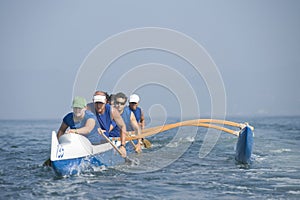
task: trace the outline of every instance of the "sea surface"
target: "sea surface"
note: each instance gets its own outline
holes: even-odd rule
[[[207,132],[207,128],[199,128],[194,136],[189,133],[195,130],[185,126],[179,139],[173,140],[179,129],[172,129],[147,138],[154,146],[150,149],[144,149],[142,155],[130,154],[129,158],[140,161],[132,166],[125,163],[117,166],[95,169],[75,176],[63,177],[58,177],[51,168],[41,165],[50,155],[51,130],[57,130],[60,124],[60,120],[0,120],[0,147],[1,151],[0,162],[0,199],[144,199],[290,199],[300,199],[300,117],[243,117],[239,118],[227,118],[227,120],[238,122],[249,122],[255,129],[252,163],[248,165],[241,165],[234,160],[237,137],[231,134],[222,132],[213,147],[206,156],[199,158],[199,152]],[[169,158],[172,158],[167,162],[163,162]]]

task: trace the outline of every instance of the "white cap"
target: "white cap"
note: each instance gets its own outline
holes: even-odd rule
[[[134,94],[132,94],[129,99],[129,102],[133,102],[138,103],[140,99],[138,95]]]
[[[97,102],[106,103],[106,96],[101,95],[97,95],[93,97],[93,102],[96,103]]]

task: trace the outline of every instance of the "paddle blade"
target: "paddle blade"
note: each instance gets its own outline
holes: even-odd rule
[[[50,158],[48,158],[43,164],[43,166],[46,166],[51,167],[52,165]]]
[[[140,164],[139,160],[137,159],[132,159],[127,157],[123,158],[125,159],[125,163],[131,166],[136,166]]]
[[[152,144],[150,141],[144,138],[143,140],[142,138],[142,142],[144,146],[144,147],[148,149],[149,148],[151,148]]]

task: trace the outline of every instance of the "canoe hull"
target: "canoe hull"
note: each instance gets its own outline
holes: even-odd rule
[[[83,172],[93,170],[97,167],[105,166],[109,166],[117,164],[124,162],[121,156],[117,154],[110,144],[106,143],[97,145],[93,145],[83,136],[76,134],[66,134],[62,136],[57,140],[56,132],[53,131],[52,134],[51,155],[50,159],[51,161],[51,165],[55,173],[59,176],[67,176],[79,174]],[[117,141],[116,143],[117,147],[119,145]]]
[[[84,157],[82,158],[77,158],[62,160],[52,161],[52,166],[56,174],[60,176],[74,175],[79,174],[83,171],[87,170],[87,168],[89,168],[92,166],[101,166],[104,164],[99,160],[98,160],[94,157],[93,156],[90,160]]]

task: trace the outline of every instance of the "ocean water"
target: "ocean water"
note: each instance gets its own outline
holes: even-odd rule
[[[139,161],[142,165],[131,166],[125,163],[117,166],[95,169],[72,177],[57,177],[51,168],[42,166],[43,163],[50,155],[51,130],[57,130],[60,124],[60,120],[0,120],[0,147],[1,151],[0,162],[0,199],[244,199],[300,199],[300,117],[252,117],[250,118],[228,118],[227,120],[242,122],[246,121],[255,127],[254,145],[252,163],[247,166],[236,163],[234,159],[236,136],[222,132],[212,150],[203,158],[199,158],[199,150],[203,144],[207,128],[198,128],[196,137],[189,135],[190,127],[185,127],[186,136],[174,141],[172,140],[178,129],[170,130],[147,138],[153,143],[153,148],[144,150],[141,155],[131,154],[130,157]],[[152,166],[157,165],[165,159],[173,156],[172,161],[162,167],[152,168]],[[180,143],[188,144],[182,155],[174,156],[182,147]],[[163,153],[151,155],[151,152],[162,150]]]

